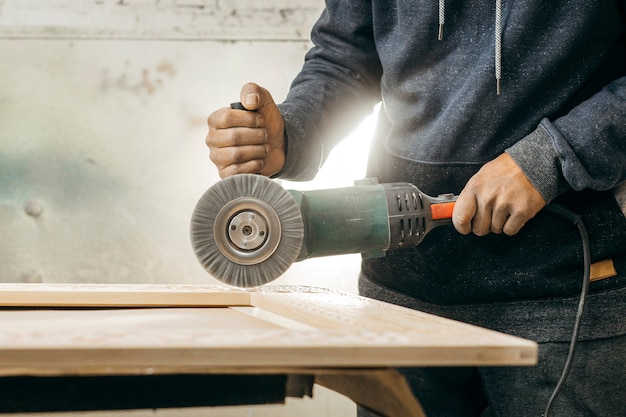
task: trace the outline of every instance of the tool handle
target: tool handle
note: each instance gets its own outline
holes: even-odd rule
[[[243,106],[241,102],[235,102],[230,104],[230,108],[236,110],[243,110],[247,111],[247,109]]]

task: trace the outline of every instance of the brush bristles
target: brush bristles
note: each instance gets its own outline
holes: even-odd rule
[[[190,228],[192,246],[199,262],[212,276],[225,283],[238,287],[254,287],[262,285],[279,277],[297,260],[304,238],[304,228],[302,216],[299,207],[291,195],[273,180],[259,175],[247,174],[240,174],[225,179],[215,184],[205,192],[196,205],[192,216]],[[216,217],[224,205],[240,197],[248,197],[264,201],[274,210],[280,220],[281,230],[268,230],[268,233],[280,233],[278,246],[269,258],[252,265],[246,265],[229,260],[220,250],[216,243],[215,233],[227,233],[227,230],[214,230]]]

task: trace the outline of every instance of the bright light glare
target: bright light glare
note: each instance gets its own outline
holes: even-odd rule
[[[377,106],[371,115],[364,120],[352,133],[333,149],[324,165],[314,180],[306,182],[295,182],[281,181],[281,185],[286,189],[299,190],[320,190],[332,188],[347,187],[354,185],[354,181],[365,177],[366,168],[369,149],[375,128],[379,107]],[[286,284],[309,285],[319,287],[331,288],[357,294],[358,290],[357,279],[360,266],[361,254],[349,254],[347,255],[316,258],[294,263],[286,273],[279,279],[281,283]]]
[[[299,182],[281,181],[283,187],[287,189],[308,190],[344,187],[348,187],[353,185],[355,180],[361,179],[365,177],[366,168],[369,149],[375,128],[377,115],[379,110],[379,106],[377,106],[372,114],[365,119],[358,127],[332,150],[327,160],[313,181]]]

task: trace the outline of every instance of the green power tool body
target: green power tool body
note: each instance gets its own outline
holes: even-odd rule
[[[408,183],[380,183],[375,179],[359,180],[351,187],[309,191],[285,190],[274,180],[255,174],[239,174],[220,181],[207,190],[195,207],[191,222],[191,241],[196,256],[203,267],[218,280],[237,287],[255,287],[274,280],[284,273],[293,262],[316,257],[360,253],[365,257],[380,257],[390,250],[413,247],[419,244],[430,230],[441,225],[450,224],[456,195],[448,194],[432,197],[424,194],[415,185]]]

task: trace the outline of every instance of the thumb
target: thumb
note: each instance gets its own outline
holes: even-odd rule
[[[266,105],[275,103],[270,93],[265,89],[254,83],[246,83],[242,88],[240,94],[240,98],[241,102],[246,109],[252,111],[258,110]]]

